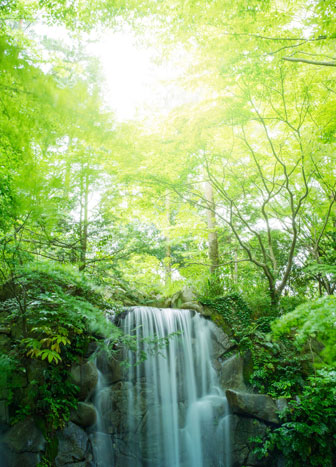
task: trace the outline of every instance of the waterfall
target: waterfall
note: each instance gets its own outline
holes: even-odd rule
[[[95,467],[114,467],[113,456],[113,450],[112,439],[108,432],[108,428],[102,415],[103,411],[103,407],[102,405],[106,398],[106,393],[108,390],[108,385],[102,372],[97,369],[98,373],[98,380],[93,401],[97,412],[97,420],[95,430],[90,437],[92,445],[95,463]]]
[[[230,467],[230,448],[227,401],[223,392],[219,386],[216,373],[212,365],[212,333],[215,325],[192,311],[173,309],[161,309],[146,307],[133,307],[127,314],[122,324],[124,332],[133,336],[136,341],[137,351],[127,350],[125,357],[129,364],[126,373],[127,396],[124,403],[125,421],[124,437],[127,450],[132,451],[132,455],[125,457],[120,465],[132,467]],[[154,352],[151,341],[154,338],[158,340],[159,350]],[[142,352],[146,352],[147,358],[141,363]]]

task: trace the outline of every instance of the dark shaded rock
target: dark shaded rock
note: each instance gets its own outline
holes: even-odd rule
[[[29,364],[27,371],[27,377],[30,384],[33,381],[43,381],[44,377],[44,375],[43,374],[48,365],[46,361],[32,359]]]
[[[4,435],[3,442],[11,451],[20,452],[27,452],[36,453],[44,450],[45,446],[45,440],[40,430],[36,426],[34,420],[30,418],[27,418],[11,427],[11,429]]]
[[[252,394],[235,391],[227,389],[226,394],[231,411],[236,414],[242,414],[254,417],[264,421],[277,424],[279,420],[277,413],[276,413],[278,409],[275,402],[270,396],[261,394]]]
[[[85,356],[87,358],[88,358],[96,352],[98,347],[98,342],[90,342],[88,345],[87,350]]]
[[[219,374],[219,379],[222,387],[226,389],[233,389],[242,391],[246,390],[246,386],[244,380],[243,371],[244,365],[244,361],[242,357],[236,354],[231,357],[223,362]]]
[[[84,428],[90,427],[91,426],[95,424],[97,420],[97,415],[95,407],[91,404],[83,402],[79,402],[77,410],[72,414],[70,420],[76,424]]]
[[[231,455],[231,467],[252,466],[269,466],[273,465],[269,459],[265,459],[259,460],[255,454],[253,454],[253,443],[252,438],[258,437],[262,439],[265,437],[267,428],[265,424],[258,420],[250,418],[242,417],[235,415],[230,415],[231,439],[231,444],[232,448]]]
[[[76,463],[82,465],[86,466],[86,463],[92,461],[92,456],[89,451],[90,445],[88,436],[84,430],[72,422],[69,422],[65,429],[57,435],[59,444],[58,445],[58,453],[55,462],[57,467],[61,467],[68,464],[72,465]]]
[[[95,366],[92,362],[87,362],[81,365],[77,365],[72,367],[70,373],[73,380],[75,384],[79,386],[79,393],[78,398],[82,401],[90,397],[93,393],[97,383],[98,379],[98,372]]]
[[[39,453],[25,452],[21,453],[11,452],[7,452],[4,458],[1,458],[0,463],[1,467],[36,467],[41,460],[41,454]]]
[[[0,400],[0,434],[4,431],[1,431],[1,425],[5,425],[4,426],[8,425],[10,420],[9,419],[8,404],[6,400]]]

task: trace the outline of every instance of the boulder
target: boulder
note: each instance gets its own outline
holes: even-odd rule
[[[91,404],[83,402],[79,402],[77,410],[72,414],[70,420],[76,424],[84,428],[90,427],[91,426],[95,424],[97,420],[97,413],[95,407]]]
[[[257,418],[266,422],[277,424],[279,423],[279,419],[277,413],[278,408],[274,400],[270,396],[261,394],[252,394],[240,392],[229,389],[227,389],[226,394],[231,411],[236,414],[241,414]]]
[[[243,372],[244,368],[244,358],[236,354],[224,361],[221,365],[219,373],[219,379],[222,387],[226,389],[233,389],[242,391],[246,390],[246,385],[245,385]]]
[[[33,453],[37,453],[43,451],[45,447],[45,440],[40,430],[36,426],[34,420],[31,418],[27,418],[24,420],[19,422],[11,427],[9,431],[4,435],[3,440],[4,445],[12,451],[19,453],[26,452]]]
[[[55,461],[56,467],[61,467],[69,464],[76,465],[76,463],[80,463],[79,465],[85,465],[92,460],[92,455],[90,452],[90,445],[88,436],[84,430],[72,422],[69,422],[65,429],[57,435],[58,439],[58,453]]]
[[[91,362],[87,362],[81,365],[77,365],[72,367],[70,373],[74,383],[79,386],[79,391],[78,398],[82,401],[88,399],[93,393],[97,383],[98,379],[98,372],[96,366]]]

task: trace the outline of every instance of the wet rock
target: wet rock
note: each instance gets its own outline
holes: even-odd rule
[[[95,424],[97,420],[97,415],[95,407],[91,404],[83,402],[79,402],[77,410],[73,413],[70,419],[71,421],[80,426],[84,428],[90,427],[91,426]]]
[[[72,465],[76,463],[82,463],[82,465],[86,466],[88,462],[92,461],[92,455],[89,450],[90,446],[88,436],[84,430],[72,422],[69,422],[65,429],[58,434],[58,453],[55,461],[56,467],[61,467],[68,464]]]
[[[243,391],[247,389],[244,380],[243,372],[244,366],[244,361],[242,357],[236,354],[231,357],[223,362],[220,369],[219,376],[220,382],[222,387],[226,389],[231,389]]]
[[[279,423],[279,419],[277,413],[276,413],[278,409],[275,402],[270,396],[261,394],[252,394],[235,391],[230,389],[225,392],[231,411],[236,414],[242,414],[257,418],[270,423]]]
[[[252,439],[256,437],[263,439],[265,437],[267,428],[265,424],[258,420],[245,417],[241,417],[237,415],[230,415],[231,439],[231,444],[232,448],[231,455],[231,467],[252,466],[265,466],[272,465],[268,459],[259,460],[255,454],[253,454],[253,443]]]
[[[125,407],[127,407],[127,393],[130,387],[131,383],[125,382],[119,382],[112,386],[102,390],[99,396],[100,402],[100,413],[105,425],[107,432],[111,434],[116,433],[121,433],[125,432],[127,421],[127,416],[125,413]],[[137,384],[137,389],[138,398],[142,402],[132,409],[133,411],[132,415],[136,421],[136,425],[138,425],[142,419],[145,411],[145,397],[144,399],[142,388]]]
[[[77,365],[72,367],[70,373],[73,380],[75,384],[79,386],[79,391],[78,398],[82,401],[89,398],[93,393],[97,383],[98,379],[98,374],[97,370],[95,366],[92,362],[87,362],[81,365]]]
[[[122,357],[121,352],[110,354],[106,351],[102,351],[98,353],[96,361],[97,368],[101,371],[105,379],[108,384],[113,384],[117,382],[122,380],[124,376],[124,371],[120,364]]]
[[[9,431],[4,435],[3,441],[4,445],[12,451],[19,453],[25,452],[36,453],[44,450],[45,446],[45,440],[40,430],[36,426],[34,420],[31,418],[26,418],[26,419],[18,423],[11,427]]]

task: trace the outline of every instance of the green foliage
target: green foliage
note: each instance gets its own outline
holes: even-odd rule
[[[277,339],[281,338],[285,335],[292,335],[294,340],[297,345],[298,349],[302,349],[307,343],[311,345],[311,341],[315,339],[321,343],[323,348],[320,354],[324,362],[334,366],[336,363],[336,330],[335,326],[336,306],[336,296],[327,296],[313,301],[309,301],[298,306],[295,310],[284,315],[277,320],[272,325],[273,334]]]
[[[275,449],[281,450],[286,459],[286,466],[290,467],[313,466],[318,467],[323,466],[332,467],[335,461],[336,443],[335,435],[336,429],[336,420],[335,416],[336,406],[336,371],[320,370],[313,376],[309,377],[307,383],[299,397],[289,402],[287,407],[280,414],[282,425],[269,433],[268,439],[259,446],[256,450],[261,456],[268,455]]]
[[[16,359],[11,356],[7,354],[1,353],[0,356],[0,388],[4,388],[8,382],[8,381],[10,377],[17,368],[18,362]]]
[[[51,449],[56,430],[63,428],[69,419],[71,410],[76,409],[78,389],[70,380],[69,373],[70,367],[86,354],[90,342],[101,342],[108,336],[114,346],[121,336],[121,331],[106,319],[105,312],[112,309],[114,304],[112,300],[107,300],[100,289],[82,273],[78,272],[74,267],[43,262],[26,264],[16,268],[16,274],[3,287],[7,292],[1,304],[2,320],[9,325],[18,337],[16,341],[12,341],[12,348],[7,350],[14,357],[5,356],[0,359],[4,386],[10,387],[14,395],[11,401],[11,412],[15,412],[13,422],[31,415],[44,421],[46,436]],[[19,391],[15,390],[15,381],[11,379],[15,363],[18,368],[23,367],[25,377],[29,376],[29,391]],[[36,372],[34,379],[30,376]]]
[[[212,300],[210,299],[200,299],[201,303],[209,307],[213,310],[225,321],[226,325],[232,328],[234,339],[240,341],[243,335],[249,327],[251,323],[251,310],[242,298],[238,293],[233,293],[223,297],[219,297]]]
[[[267,336],[261,333],[254,333],[252,337],[249,345],[253,363],[253,370],[250,376],[250,384],[259,392],[266,393],[274,397],[281,397],[290,398],[295,394],[299,394],[305,384],[307,366],[309,361],[309,355],[305,354],[300,354],[297,349],[290,340],[286,339],[278,343],[267,339]]]

